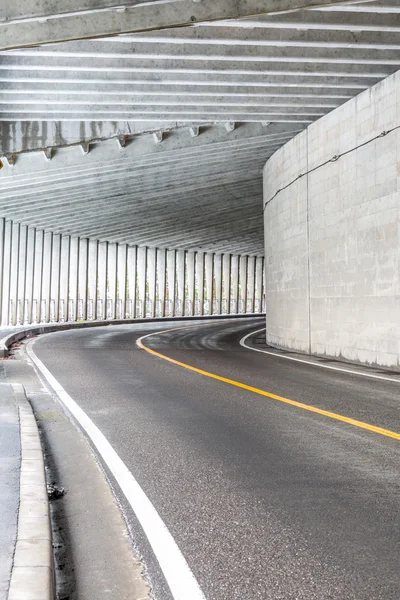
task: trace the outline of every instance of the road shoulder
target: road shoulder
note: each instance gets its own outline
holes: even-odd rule
[[[132,538],[105,474],[97,460],[87,440],[63,411],[60,404],[44,388],[33,369],[27,362],[21,351],[18,351],[18,360],[3,361],[3,379],[9,383],[20,382],[24,384],[38,424],[45,457],[48,483],[65,488],[65,496],[51,502],[51,514],[57,593],[59,599],[78,600],[100,600],[112,597],[121,600],[149,600],[150,588],[143,565],[134,548]]]

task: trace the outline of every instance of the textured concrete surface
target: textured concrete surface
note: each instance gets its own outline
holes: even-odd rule
[[[17,533],[17,521],[19,501],[20,449],[19,424],[17,405],[12,387],[8,384],[0,383],[0,600],[6,600],[8,592]]]
[[[8,596],[8,600],[55,600],[53,548],[50,521],[50,510],[45,471],[43,450],[37,424],[23,386],[21,383],[12,385],[18,407],[21,451],[19,501],[17,537]]]
[[[398,159],[400,138],[398,130],[371,143],[365,143],[383,132],[400,125],[399,112],[400,71],[316,122],[276,153],[267,163],[264,170],[264,202],[268,202],[265,213],[267,312],[267,341],[271,344],[297,350],[397,368],[400,364],[400,276],[399,213],[400,205]],[[298,177],[339,155],[361,145],[357,150],[302,177],[273,198],[275,193]]]
[[[142,334],[157,330],[157,324],[50,334],[35,342],[34,351],[107,437],[154,504],[187,559],[208,600],[322,600],[342,598],[349,600],[397,600],[400,594],[398,563],[399,529],[399,446],[397,441],[209,379],[166,362],[137,349],[134,341]],[[398,383],[380,382],[258,354],[237,345],[244,334],[263,325],[258,321],[203,325],[148,339],[148,345],[175,359],[267,391],[399,432],[400,428]],[[157,600],[170,599],[161,575],[133,515],[125,508],[137,542],[146,562]]]

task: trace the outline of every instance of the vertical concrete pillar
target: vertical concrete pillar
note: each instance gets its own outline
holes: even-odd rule
[[[190,316],[194,315],[195,305],[195,252],[187,252],[186,257],[187,288],[187,301],[185,304],[185,315]]]
[[[50,318],[50,301],[51,281],[52,259],[52,252],[53,234],[50,232],[44,232],[43,255],[42,286],[41,295],[41,322],[49,322]]]
[[[9,325],[16,325],[17,319],[17,309],[18,287],[19,256],[19,246],[20,228],[19,224],[14,224],[13,222],[12,227],[11,250],[11,264],[10,281],[9,304]]]
[[[247,301],[246,312],[250,313],[254,313],[255,305],[255,257],[248,257],[247,272],[247,280],[248,296]]]
[[[106,319],[107,313],[107,274],[108,252],[108,242],[99,242],[98,251],[98,298],[97,317],[100,321]]]
[[[221,314],[222,310],[222,255],[214,255],[214,287],[215,307],[213,305],[213,314]]]
[[[176,274],[175,268],[176,266],[176,250],[168,250],[167,255],[167,291],[169,310],[169,316],[175,316],[175,296]]]
[[[156,299],[156,248],[148,248],[147,251],[147,297],[146,301],[147,309],[147,316],[151,317],[155,317]]]
[[[263,257],[257,257],[256,260],[255,288],[255,312],[262,312],[262,307],[263,285]]]
[[[136,267],[137,259],[137,250],[136,246],[128,246],[127,261],[127,311],[126,316],[131,319],[135,318],[136,314],[137,283],[137,271]]]
[[[78,318],[81,320],[87,320],[87,300],[88,278],[88,254],[89,242],[87,238],[81,238],[79,241],[79,250],[78,285]]]
[[[263,258],[262,261],[263,265],[263,269],[262,270],[263,274],[262,281],[263,281],[262,288],[262,312],[266,312],[266,269],[265,258]]]
[[[2,300],[2,325],[7,327],[10,323],[10,288],[11,270],[12,248],[12,237],[13,233],[12,224],[9,220],[5,222],[4,237],[3,266],[3,277]]]
[[[107,300],[106,319],[115,319],[116,311],[117,287],[117,245],[114,243],[109,243],[108,246],[107,269]]]
[[[205,310],[205,314],[212,314],[213,300],[213,254],[207,253],[205,255]]]
[[[239,312],[244,313],[246,312],[247,304],[247,256],[243,255],[240,256],[239,271]]]
[[[158,302],[158,311],[156,316],[165,317],[166,290],[166,249],[157,249],[157,265],[156,269],[157,287],[157,291],[156,295]]]
[[[59,321],[60,295],[60,287],[61,279],[60,281],[61,243],[61,237],[58,233],[53,235],[52,252],[52,259],[51,282],[51,290],[50,295],[51,299],[50,312],[50,321]]]
[[[24,323],[31,325],[32,321],[33,293],[34,274],[35,252],[35,247],[36,229],[29,227],[27,234],[27,242],[26,265],[26,273],[25,296]]]
[[[230,314],[231,309],[230,305],[231,287],[231,254],[224,254],[222,261],[222,280],[223,292],[221,312]]]
[[[79,238],[75,237],[71,237],[70,244],[70,258],[69,281],[68,315],[68,320],[73,321],[77,320],[78,313],[77,309],[78,303],[78,278],[79,256]]]
[[[19,258],[18,281],[17,304],[17,316],[16,321],[18,325],[26,323],[25,308],[25,298],[27,267],[27,247],[28,227],[22,225],[20,226],[19,247]]]
[[[89,240],[88,259],[88,319],[93,320],[97,319],[98,301],[98,240]]]
[[[4,252],[4,248],[5,226],[5,219],[0,217],[0,291],[1,289],[0,298],[0,324],[3,325],[5,324],[2,321],[3,294],[4,287],[3,274]]]
[[[33,321],[36,323],[40,322],[42,318],[41,312],[42,298],[42,285],[43,263],[43,252],[44,232],[41,230],[37,230],[35,238],[35,247],[34,278],[33,308],[32,306],[33,314]]]
[[[196,252],[195,277],[195,287],[198,305],[198,314],[203,316],[204,312],[204,290],[205,286],[204,263],[204,252]]]
[[[235,255],[231,257],[231,290],[230,309],[230,313],[237,314],[239,311],[239,257]]]
[[[146,284],[147,276],[146,272],[147,268],[147,247],[139,247],[137,253],[137,270],[138,292],[138,301],[137,312],[136,316],[139,318],[144,318],[146,315]]]
[[[127,286],[127,259],[128,247],[126,244],[118,245],[117,268],[117,319],[126,319],[126,308]]]
[[[176,304],[175,308],[177,316],[181,316],[184,314],[185,296],[185,251],[179,249],[176,254],[176,267],[177,289],[177,293]]]
[[[70,319],[69,310],[69,291],[70,269],[70,246],[71,240],[70,236],[63,235],[61,239],[60,277],[60,290],[59,313],[59,319],[62,321],[66,321]]]

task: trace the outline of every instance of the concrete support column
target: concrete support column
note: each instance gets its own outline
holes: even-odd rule
[[[109,243],[108,246],[107,275],[107,300],[106,319],[115,319],[116,311],[117,287],[117,244],[113,243]]]
[[[59,316],[61,321],[67,321],[69,318],[69,283],[70,273],[69,275],[70,267],[70,246],[71,240],[70,236],[62,236],[61,241],[61,251],[60,274],[60,301]]]
[[[205,305],[207,306],[207,310],[203,311],[207,314],[212,314],[213,298],[213,254],[206,253],[205,256]]]
[[[35,244],[34,280],[33,309],[33,322],[36,323],[40,322],[42,318],[41,312],[42,290],[43,259],[43,252],[44,232],[40,230],[36,231]]]
[[[205,286],[204,265],[204,252],[197,252],[196,256],[195,275],[195,286],[197,291],[198,311],[200,315],[204,315],[204,290]]]
[[[10,290],[9,293],[9,325],[17,325],[17,309],[18,287],[19,257],[19,250],[20,228],[20,224],[12,224],[12,231],[11,254]]]
[[[247,301],[246,312],[250,313],[254,313],[255,301],[255,257],[248,257],[247,279],[248,295]]]
[[[27,249],[28,227],[20,225],[19,253],[18,284],[17,299],[17,312],[16,323],[19,325],[24,323],[26,319],[25,312],[26,283],[27,267]]]
[[[108,252],[108,242],[100,242],[98,248],[98,300],[97,317],[99,320],[103,320],[106,318],[107,306],[107,274]]]
[[[263,261],[263,257],[256,257],[256,265],[255,270],[256,268],[255,281],[255,312],[262,312],[263,287],[263,272],[264,268]]]
[[[230,313],[237,314],[239,311],[239,256],[231,256],[231,290],[230,309]]]
[[[89,240],[88,257],[88,296],[87,300],[88,304],[88,319],[93,320],[97,318],[98,290],[97,291],[98,283],[98,240]]]
[[[191,316],[194,315],[195,305],[195,256],[194,252],[187,252],[186,256],[187,290],[187,300],[185,304],[185,310],[184,314],[187,316]]]
[[[157,252],[156,279],[156,300],[158,301],[158,305],[156,315],[157,316],[165,317],[166,290],[166,249],[158,249]]]
[[[81,238],[79,244],[79,257],[78,290],[78,319],[87,320],[87,307],[88,273],[88,258],[89,242],[87,238]]]
[[[146,313],[146,282],[147,278],[146,274],[147,264],[147,247],[139,247],[137,257],[137,270],[138,292],[138,304],[136,308],[137,311],[136,316],[139,318],[145,317]]]
[[[128,247],[127,258],[127,297],[126,318],[135,318],[136,312],[136,282],[137,272],[136,268],[137,254],[137,250],[136,246]]]
[[[214,255],[214,292],[213,294],[215,298],[215,307],[213,301],[213,314],[221,314],[222,310],[222,255]]]
[[[185,294],[185,251],[179,249],[176,253],[176,271],[177,287],[176,285],[177,294],[175,303],[175,311],[177,316],[181,316],[184,314]]]
[[[262,289],[262,312],[266,312],[266,295],[267,291],[266,284],[266,272],[265,257],[263,260],[263,275],[262,282],[263,280]]]
[[[52,254],[53,234],[49,232],[44,233],[43,254],[43,258],[42,265],[43,263],[42,278],[41,303],[41,322],[49,322],[50,318],[51,282],[52,258]]]
[[[68,315],[68,320],[76,322],[78,313],[77,311],[78,301],[78,286],[79,252],[79,238],[73,237],[72,236],[70,244],[70,259],[69,282]]]
[[[230,302],[231,290],[231,254],[224,254],[222,260],[222,302],[221,313],[225,313],[229,314],[231,310]]]
[[[247,256],[240,256],[239,275],[239,312],[243,313],[246,312],[247,296]]]
[[[60,272],[61,250],[61,235],[54,233],[52,243],[52,262],[51,273],[50,296],[51,297],[50,304],[50,321],[59,322],[60,296]]]
[[[0,217],[0,289],[3,291],[0,295],[0,319],[1,325],[4,325],[2,318],[3,316],[2,310],[3,306],[3,300],[4,280],[3,275],[4,253],[5,249],[4,245],[5,241],[5,219]]]
[[[127,258],[128,248],[126,244],[121,244],[123,245],[118,245],[117,256],[117,300],[116,315],[118,319],[122,319],[126,318],[126,308],[127,286]]]
[[[176,278],[175,268],[176,262],[176,250],[169,250],[167,253],[167,291],[169,310],[169,316],[175,316],[175,286]]]
[[[26,271],[25,296],[24,323],[28,324],[32,323],[33,289],[34,277],[35,246],[36,229],[34,228],[28,228],[27,235]],[[62,281],[61,276],[59,281]]]
[[[3,265],[2,310],[2,322],[3,326],[9,326],[10,322],[10,288],[11,270],[12,248],[12,238],[13,230],[11,221],[6,221],[4,231],[4,242]]]
[[[147,250],[147,299],[146,303],[147,307],[147,314],[144,316],[155,317],[156,299],[156,248],[151,248]]]

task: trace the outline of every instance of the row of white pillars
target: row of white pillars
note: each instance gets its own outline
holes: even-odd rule
[[[47,322],[141,318],[264,312],[264,258],[129,246],[44,232],[2,219],[0,223],[0,313],[2,326]]]

